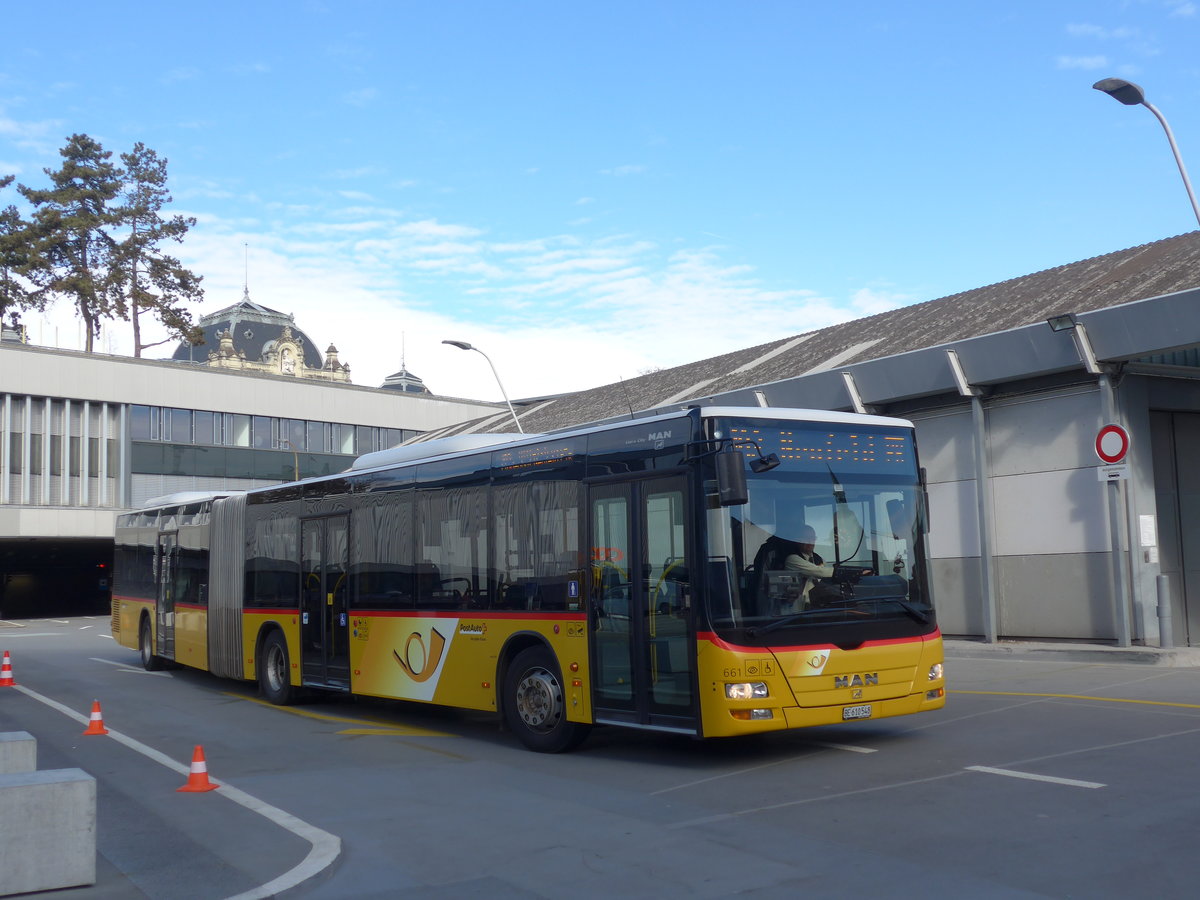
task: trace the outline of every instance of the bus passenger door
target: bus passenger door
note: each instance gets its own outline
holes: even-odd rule
[[[633,724],[690,734],[698,732],[694,673],[695,658],[688,545],[686,483],[682,476],[593,485],[590,491],[589,527],[593,559],[589,616],[594,708],[597,722]]]
[[[158,577],[156,605],[155,655],[170,660],[175,659],[175,596],[178,565],[178,535],[174,532],[159,534],[157,551],[158,555]]]
[[[349,689],[348,528],[348,516],[338,515],[301,521],[301,662],[302,682],[309,685]]]

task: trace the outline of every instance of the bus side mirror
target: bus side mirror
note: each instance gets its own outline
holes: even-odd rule
[[[715,454],[716,479],[719,505],[723,507],[741,505],[748,502],[745,455],[729,450]]]

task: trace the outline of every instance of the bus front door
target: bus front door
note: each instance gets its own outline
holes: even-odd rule
[[[349,671],[348,545],[348,517],[343,515],[302,520],[301,525],[301,604],[301,670],[303,683],[308,685],[346,689],[350,688]]]
[[[593,560],[589,610],[594,711],[596,722],[635,725],[688,734],[698,733],[698,713],[695,700],[695,649],[690,578],[686,482],[683,477],[661,477],[642,480],[593,484],[589,496],[589,525]]]
[[[160,534],[158,538],[158,577],[156,605],[155,655],[171,661],[175,658],[175,593],[178,564],[178,535],[174,532]]]

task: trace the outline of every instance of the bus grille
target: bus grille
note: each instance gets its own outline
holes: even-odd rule
[[[118,635],[120,631],[119,601],[114,598],[111,604],[111,631],[114,637]]]

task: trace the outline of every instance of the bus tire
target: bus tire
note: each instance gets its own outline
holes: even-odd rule
[[[521,651],[513,660],[506,673],[504,697],[504,711],[507,724],[525,746],[538,752],[555,753],[572,749],[585,739],[589,730],[588,726],[567,721],[565,694],[562,677],[553,654],[545,647],[535,646]]]
[[[290,662],[286,640],[278,630],[269,633],[262,643],[259,651],[256,669],[258,682],[263,697],[269,702],[275,705],[289,705],[295,698],[295,692],[290,682]]]
[[[149,617],[143,617],[139,629],[139,648],[142,665],[146,671],[158,671],[164,668],[164,659],[153,653],[153,635]]]

